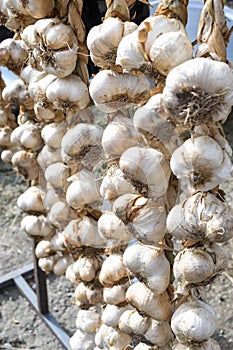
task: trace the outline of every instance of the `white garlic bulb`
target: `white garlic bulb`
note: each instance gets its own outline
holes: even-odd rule
[[[42,169],[44,171],[50,165],[58,162],[62,162],[61,153],[61,149],[59,148],[55,148],[57,149],[47,146],[49,145],[45,145],[42,149],[38,155],[37,160],[37,161],[39,165]]]
[[[32,0],[28,0],[27,2],[26,9],[28,13],[29,14],[34,18],[43,18],[48,16],[54,7],[54,0]],[[20,3],[22,3],[22,6],[26,6],[25,5],[23,1],[24,0],[20,0]]]
[[[106,304],[117,305],[122,303],[125,302],[125,297],[128,286],[129,288],[130,282],[126,282],[125,284],[121,284],[117,285],[107,288],[108,287],[103,288],[103,299]]]
[[[89,282],[93,280],[96,276],[97,272],[100,268],[100,261],[97,257],[89,255],[85,256],[86,255],[81,255],[78,260],[75,261],[72,267],[72,269],[75,275],[75,278],[81,280],[85,282]]]
[[[7,66],[9,70],[13,71],[17,74],[19,74],[21,69],[27,58],[28,53],[27,52],[25,43],[21,40],[16,40],[9,38],[4,40],[0,43],[0,53],[1,65],[3,66]]]
[[[57,254],[47,257],[38,259],[38,264],[41,270],[47,273],[52,272],[55,264],[58,260],[59,259],[59,255]]]
[[[145,334],[145,333],[149,327],[150,323],[150,318],[148,317],[144,317],[138,313],[139,312],[135,309],[131,310],[126,310],[121,316],[119,322],[119,328],[125,333],[130,335],[135,334]]]
[[[33,101],[30,96],[26,86],[22,79],[16,79],[10,83],[3,89],[2,93],[2,97],[5,102],[13,104],[19,104],[29,110],[33,109]]]
[[[146,104],[136,110],[133,119],[133,123],[136,130],[143,134],[148,144],[152,147],[158,149],[170,157],[177,147],[181,144],[181,140],[177,132],[170,122],[167,121],[165,112],[162,105],[162,94],[156,94],[150,98]]]
[[[66,164],[69,159],[75,159],[76,161],[85,157],[89,157],[91,159],[96,161],[96,155],[98,152],[96,153],[100,147],[103,130],[99,125],[94,125],[81,123],[68,130],[62,139],[61,143],[63,160]]]
[[[71,350],[91,350],[93,349],[94,339],[94,335],[90,333],[85,333],[78,329],[76,331],[71,337],[69,342]]]
[[[158,295],[156,295],[141,282],[134,282],[128,289],[126,293],[126,300],[146,316],[148,316],[158,321],[163,321],[168,320],[171,314],[172,308],[170,297],[166,291]]]
[[[207,191],[213,188],[230,177],[231,163],[229,156],[227,154],[214,139],[208,136],[199,136],[201,137],[191,138],[185,141],[180,147],[176,149],[171,158],[170,164],[172,172],[176,175],[177,178],[187,180],[192,191],[196,190]]]
[[[74,211],[69,207],[67,203],[60,201],[56,201],[58,202],[54,203],[48,212],[48,219],[51,224],[60,229],[62,229],[66,226],[69,221],[77,217]]]
[[[55,148],[60,148],[61,146],[61,141],[67,130],[66,131],[67,124],[66,126],[66,121],[59,123],[50,123],[43,127],[43,128],[41,131],[41,136],[46,144],[50,147]]]
[[[41,187],[37,186],[30,186],[24,193],[19,196],[17,202],[17,206],[22,210],[26,212],[30,212],[41,213],[45,212],[45,209],[43,203],[43,199],[45,195],[44,191]]]
[[[128,149],[121,155],[119,163],[120,167],[124,174],[128,177],[134,182],[148,186],[148,196],[156,199],[166,193],[168,187],[168,183],[170,175],[170,171],[169,162],[165,158],[163,154],[155,149],[149,148],[132,147]]]
[[[31,237],[36,237],[38,236],[46,238],[49,237],[55,233],[55,230],[53,226],[51,226],[46,217],[42,215],[38,216],[28,215],[22,219],[21,224],[21,228]]]
[[[142,242],[146,244],[151,244],[159,242],[163,238],[165,233],[166,223],[166,213],[165,206],[160,203],[144,197],[140,195],[129,194],[125,194],[116,199],[113,206],[113,211],[124,223],[131,234],[137,239]]]
[[[23,176],[25,178],[23,179],[33,180],[37,179],[39,175],[39,167],[37,162],[36,155],[30,152],[24,151],[16,151],[12,157],[11,161],[13,166],[19,174]]]
[[[169,119],[173,122],[180,125],[185,124],[210,123],[219,121],[223,123],[229,114],[232,106],[233,88],[233,73],[226,63],[204,58],[197,58],[187,61],[172,69],[168,75],[166,81],[166,85],[163,91],[163,104],[167,113],[169,114]]]
[[[63,255],[59,257],[59,258],[55,263],[53,267],[53,273],[58,276],[66,275],[65,274],[67,269],[72,262],[72,259],[70,255],[68,254],[63,254]]]
[[[34,151],[39,150],[42,148],[43,144],[42,138],[41,137],[40,132],[38,129],[38,125],[29,121],[15,128],[11,134],[11,142],[15,144],[20,146],[20,148],[22,148],[29,149]]]
[[[123,194],[130,193],[138,193],[136,187],[131,184],[130,180],[126,177],[120,168],[114,165],[112,165],[107,171],[107,172],[102,181],[100,188],[100,193],[103,198],[112,201],[116,199]]]
[[[87,107],[90,102],[90,99],[87,86],[81,79],[79,76],[72,74],[67,77],[63,78],[58,78],[49,84],[46,90],[46,96],[49,102],[52,102],[56,109],[61,109],[65,116],[68,117],[72,115],[76,112],[82,109]]]
[[[1,153],[1,160],[5,163],[10,163],[12,162],[12,158],[14,154],[14,151],[12,150],[3,150]]]
[[[40,241],[39,241],[36,247],[35,252],[37,258],[44,258],[55,254],[56,252],[56,251],[53,246],[49,240],[42,240]]]
[[[62,163],[58,162],[50,165],[46,168],[44,175],[46,180],[49,184],[55,188],[66,188],[68,184],[67,183],[67,178],[69,177],[70,173],[70,171],[68,167]]]
[[[114,112],[118,110],[124,106],[128,104],[134,104],[138,105],[146,101],[149,97],[150,83],[144,75],[140,75],[138,76],[127,73],[122,74],[114,72],[110,70],[103,70],[98,72],[92,80],[89,88],[90,94],[96,106],[102,111],[108,113]]]
[[[102,24],[93,27],[89,32],[87,38],[87,46],[90,51],[90,55],[93,62],[98,66],[106,69],[110,68],[115,65],[117,47],[123,36],[133,31],[137,28],[136,24],[132,22],[122,22],[119,18],[115,17],[109,17],[104,20]]]
[[[85,169],[83,169],[78,173],[74,176],[74,180],[69,186],[67,190],[66,197],[67,202],[71,207],[76,209],[80,208],[86,204],[94,202],[99,200],[100,198],[99,188],[100,186],[100,180],[96,179],[95,175],[91,172]]]
[[[151,319],[151,322],[148,328],[144,334],[146,340],[159,347],[165,346],[173,337],[170,325],[168,321],[165,321],[161,322]]]
[[[106,258],[103,263],[99,275],[99,280],[101,284],[105,287],[111,287],[117,284],[125,283],[129,277],[129,273],[123,263],[123,258],[122,254],[118,253],[114,253]]]
[[[44,200],[44,205],[46,209],[46,211],[49,211],[53,205],[54,204],[59,201],[61,201],[66,202],[65,197],[65,193],[64,195],[63,189],[60,188],[56,189],[52,187],[48,183]]]
[[[171,321],[171,325],[172,329],[175,334],[178,341],[184,344],[188,344],[192,342],[200,342],[208,340],[214,332],[216,328],[216,316],[213,309],[209,305],[204,302],[200,300],[194,300],[190,299],[190,300],[182,304],[177,308],[172,317]]]
[[[127,247],[123,255],[123,261],[125,265],[129,270],[139,281],[144,282],[149,289],[155,294],[160,294],[164,292],[167,288],[169,284],[170,278],[170,264],[165,255],[163,250],[152,247],[148,247],[141,244],[135,244]]]
[[[111,240],[111,244],[115,246],[119,246],[128,242],[132,239],[132,235],[127,231],[126,227],[122,221],[111,211],[105,211],[100,217],[98,221],[98,229],[100,236],[106,239]]]
[[[118,325],[119,320],[122,314],[127,310],[133,308],[128,304],[120,306],[107,304],[102,313],[101,319],[104,324],[111,327],[117,327]]]
[[[95,248],[104,248],[106,245],[106,240],[99,235],[96,221],[90,217],[85,216],[80,220],[81,219],[72,220],[70,221],[64,230],[65,242],[66,245],[72,244],[77,247],[85,246],[89,246]]]
[[[103,297],[102,286],[95,281],[92,284],[92,282],[87,284],[83,282],[79,283],[75,290],[75,294],[76,302],[77,306],[82,307],[90,306],[92,305],[96,305],[102,302],[103,301]]]
[[[98,330],[95,336],[95,343],[99,348],[103,349],[116,350],[123,349],[128,345],[129,345],[131,338],[130,336],[120,331],[119,329],[110,327],[104,324],[102,324]]]
[[[99,327],[101,322],[100,317],[100,311],[98,307],[94,306],[92,306],[87,310],[83,309],[79,309],[76,320],[76,327],[85,333],[94,333],[98,327]]]
[[[115,157],[119,156],[130,147],[137,146],[143,143],[141,134],[134,129],[133,123],[131,119],[124,117],[116,117],[112,122],[107,125],[103,133],[102,140],[102,146],[105,152],[109,156]]]

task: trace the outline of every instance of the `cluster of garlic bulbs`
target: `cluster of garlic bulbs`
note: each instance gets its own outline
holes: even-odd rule
[[[11,163],[17,172],[30,182],[30,186],[18,199],[18,207],[27,214],[20,224],[28,235],[37,240],[36,253],[42,271],[63,275],[75,286],[75,299],[77,307],[76,331],[70,340],[71,350],[147,350],[185,350],[203,349],[220,350],[219,346],[211,337],[216,327],[216,317],[211,307],[205,303],[203,288],[226,268],[227,260],[220,245],[233,237],[232,209],[225,203],[219,184],[229,178],[231,170],[231,149],[224,137],[221,126],[227,118],[233,103],[233,73],[225,61],[218,59],[219,50],[212,43],[212,35],[206,42],[202,36],[208,31],[211,13],[205,5],[201,18],[198,36],[200,44],[194,59],[192,46],[185,29],[187,18],[187,2],[182,0],[174,4],[169,1],[161,1],[154,16],[147,17],[139,26],[130,21],[129,9],[130,1],[122,0],[107,1],[107,11],[102,23],[92,28],[86,38],[84,25],[81,19],[83,1],[26,1],[4,0],[0,5],[1,17],[5,17],[5,25],[17,33],[14,38],[5,40],[0,46],[0,56],[4,64],[20,77],[6,88],[1,81],[0,120],[0,142],[3,160]],[[102,69],[89,82],[87,70],[87,47],[93,63]],[[95,115],[96,107],[103,113],[107,113],[107,124],[97,122]],[[10,111],[10,106],[20,105],[17,128]],[[182,240],[185,248],[175,254],[172,238]],[[222,17],[218,27],[220,33],[228,33]],[[203,58],[208,51],[210,58]]]

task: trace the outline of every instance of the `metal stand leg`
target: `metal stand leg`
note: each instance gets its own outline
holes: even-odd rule
[[[34,264],[29,264],[19,269],[13,271],[0,277],[0,289],[3,289],[9,286],[15,285],[19,290],[26,298],[30,303],[42,320],[46,325],[54,334],[65,349],[70,350],[69,341],[69,336],[59,324],[53,316],[49,313],[48,309],[48,301],[46,280],[46,276],[44,272],[39,268],[37,259],[34,252],[36,243],[37,242],[33,241],[33,256]],[[33,276],[33,271],[36,285],[36,294],[27,282],[25,278]]]

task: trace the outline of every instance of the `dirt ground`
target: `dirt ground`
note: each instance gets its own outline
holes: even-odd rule
[[[59,350],[63,348],[56,338],[52,335],[24,297],[21,296],[18,290],[14,287],[9,287],[0,291],[0,350],[13,349]],[[13,270],[19,268],[32,261],[32,242],[20,228],[20,222],[23,215],[16,206],[17,197],[26,189],[26,185],[23,180],[15,175],[11,168],[1,163],[0,170],[0,194],[1,198],[0,207],[0,230],[1,234],[0,245],[0,276]],[[208,291],[208,301],[214,308],[216,312],[218,320],[218,329],[213,337],[220,343],[222,350],[233,350],[233,310],[232,306],[233,298],[233,257],[232,253],[233,249],[233,239],[230,243],[223,245],[229,258],[229,266],[228,277],[223,275],[216,279]],[[74,287],[63,277],[57,277],[53,275],[49,275],[47,279],[50,311],[70,336],[74,333],[77,310],[74,304]],[[227,195],[227,202],[233,206],[233,196],[232,179],[221,186],[225,191]],[[225,134],[233,147],[233,117],[225,124]],[[35,285],[32,279],[30,282],[34,288]]]

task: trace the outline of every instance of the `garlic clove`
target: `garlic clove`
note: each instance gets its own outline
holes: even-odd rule
[[[101,322],[100,317],[100,311],[98,307],[94,306],[93,306],[88,309],[89,310],[79,309],[76,320],[76,327],[85,333],[95,333],[97,329],[98,328],[99,328]]]
[[[118,284],[125,283],[129,277],[129,274],[126,268],[123,263],[123,258],[122,254],[120,254],[114,253],[106,258],[103,263],[99,276],[99,280],[101,284],[105,287],[111,287]]]
[[[112,287],[105,287],[103,290],[103,297],[104,301],[106,304],[117,305],[122,303],[125,302],[125,296],[127,289],[129,286],[130,285],[128,281],[124,284],[116,285]]]

